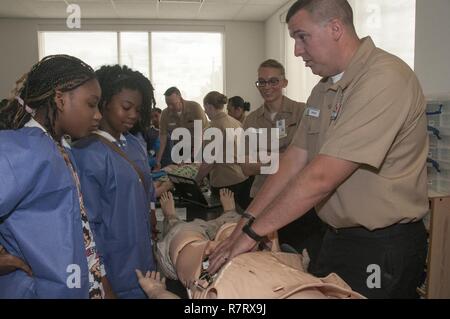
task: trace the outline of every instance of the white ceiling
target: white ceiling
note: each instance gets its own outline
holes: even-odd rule
[[[0,18],[65,18],[69,15],[66,11],[68,4],[78,4],[81,9],[81,18],[138,19],[175,19],[198,20],[223,20],[246,21],[264,21],[290,0],[205,0],[201,3],[188,3],[184,2],[174,3],[160,2],[156,0],[0,0]]]

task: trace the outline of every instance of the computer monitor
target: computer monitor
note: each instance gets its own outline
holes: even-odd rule
[[[175,187],[175,195],[182,199],[195,204],[208,208],[215,208],[221,206],[220,200],[214,196],[212,196],[210,191],[203,192],[200,187],[194,179],[176,175],[168,173],[168,177]]]

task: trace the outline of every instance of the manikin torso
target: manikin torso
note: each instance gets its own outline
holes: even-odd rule
[[[334,273],[325,278],[318,278],[307,273],[303,262],[302,255],[284,253],[280,251],[276,236],[271,237],[271,250],[251,252],[239,255],[224,265],[214,278],[208,281],[201,278],[203,262],[219,243],[230,235],[235,227],[236,223],[227,223],[220,228],[213,241],[207,240],[199,234],[191,231],[180,231],[172,240],[170,246],[170,257],[176,269],[178,278],[188,290],[189,296],[193,299],[238,299],[324,299],[329,298],[348,299],[359,299],[364,297],[354,291],[340,278]]]

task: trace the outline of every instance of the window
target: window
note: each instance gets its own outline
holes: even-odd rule
[[[191,33],[169,32],[152,32],[152,75],[156,92],[157,104],[166,107],[163,94],[167,88],[174,86],[178,87],[182,92],[184,99],[193,100],[202,104],[203,98],[209,91],[216,91],[223,92],[223,71],[222,48],[222,35],[218,33]]]
[[[118,63],[117,48],[117,36],[116,32],[42,32],[40,35],[40,59],[48,55],[59,54],[66,54],[78,57],[95,69],[106,64],[114,64]]]
[[[119,63],[122,65],[126,65],[132,69],[139,71],[145,75],[146,77],[150,78],[149,63],[149,41],[148,43],[149,36],[147,32],[120,32],[119,34],[120,50],[119,48],[120,56]]]
[[[354,21],[357,32],[361,38],[370,35],[377,46],[403,59],[412,68],[414,68],[415,28],[415,16],[416,0],[349,0],[354,12]],[[313,87],[316,85],[320,78],[312,73],[309,68],[305,68],[303,63],[293,54],[294,50],[294,41],[289,37],[289,33],[287,30],[285,34],[286,62],[287,76],[290,82],[286,92],[288,96],[299,101],[306,101],[310,94]]]
[[[120,64],[141,72],[151,80],[154,87],[157,106],[162,109],[166,108],[165,100],[163,94],[168,87],[177,86],[182,92],[186,99],[197,101],[201,104],[204,96],[210,91],[214,90],[224,92],[223,51],[223,37],[221,33],[193,32],[59,32],[48,32],[40,32],[40,58],[53,54],[68,54],[78,57],[96,69],[103,65]]]

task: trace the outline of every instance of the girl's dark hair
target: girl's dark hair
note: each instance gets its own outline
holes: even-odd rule
[[[91,67],[79,59],[68,55],[52,55],[43,58],[42,60],[33,66],[31,70],[19,79],[16,83],[16,88],[12,91],[12,95],[5,107],[0,108],[0,129],[17,129],[23,127],[25,123],[31,119],[31,114],[26,111],[26,105],[33,111],[38,111],[43,110],[45,113],[45,121],[44,126],[55,139],[55,122],[57,118],[57,107],[54,99],[56,91],[67,92],[75,89],[92,79],[96,78],[95,73]]]
[[[230,98],[228,102],[229,103],[230,103],[236,108],[241,108],[245,111],[250,111],[251,104],[249,102],[245,102],[243,98],[239,96],[235,96],[231,98]]]
[[[156,104],[154,93],[154,89],[151,83],[143,74],[138,71],[134,71],[127,66],[113,65],[111,66],[103,66],[95,72],[99,81],[102,91],[102,97],[100,103],[99,102],[101,112],[104,112],[103,107],[110,102],[114,95],[118,94],[123,89],[138,90],[142,96],[142,103],[140,117],[133,128],[129,132],[135,134],[139,132],[143,132],[151,125],[151,110]]]
[[[209,104],[213,106],[214,106],[215,109],[223,109],[228,100],[226,96],[216,91],[211,91],[204,97],[204,101],[203,99],[204,104]]]

